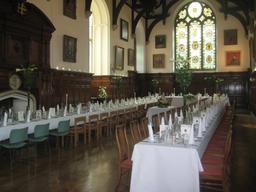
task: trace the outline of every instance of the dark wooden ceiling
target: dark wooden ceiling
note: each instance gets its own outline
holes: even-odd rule
[[[176,3],[183,0],[112,0],[113,14],[113,18],[112,22],[113,26],[117,25],[117,20],[122,7],[126,4],[131,7],[132,15],[132,33],[134,34],[138,22],[141,17],[144,17],[145,21],[145,27],[146,31],[145,32],[147,42],[151,32],[154,27],[157,23],[162,21],[165,25],[165,19],[171,14],[169,10]],[[243,26],[245,30],[246,35],[248,35],[248,31],[250,23],[251,17],[251,13],[255,13],[255,5],[256,0],[211,0],[220,3],[220,13],[221,11],[226,19],[230,15],[231,15],[237,18]]]

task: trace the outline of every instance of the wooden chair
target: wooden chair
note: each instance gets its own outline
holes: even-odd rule
[[[118,116],[117,111],[112,111],[111,113],[110,111],[109,118],[109,124],[110,134],[115,133],[115,128],[118,122]]]
[[[86,131],[88,131],[88,143],[91,144],[92,131],[95,131],[95,134],[97,143],[99,143],[100,137],[99,122],[99,115],[97,114],[93,114],[95,115],[91,115],[90,114],[88,123],[85,124]]]
[[[131,173],[132,165],[130,150],[126,132],[126,128],[125,124],[120,124],[116,126],[115,133],[118,150],[118,170],[119,176],[118,183],[116,187],[116,191],[118,191],[122,181],[122,177],[126,175]]]
[[[70,135],[72,139],[73,137],[74,143],[74,147],[76,147],[78,143],[79,139],[79,134],[83,134],[84,136],[84,144],[86,144],[86,130],[85,126],[86,122],[86,116],[82,116],[80,117],[76,117],[74,120],[74,128],[73,126],[70,130]]]
[[[133,146],[134,145],[142,140],[141,131],[140,133],[140,128],[139,124],[137,120],[133,120],[135,121],[131,121],[130,124],[130,129],[132,137],[133,142]]]
[[[160,122],[157,114],[155,115],[153,115],[152,118],[152,125],[155,133],[158,132],[159,132],[159,128]]]
[[[144,138],[148,138],[149,137],[148,126],[148,118],[147,117],[143,117],[140,121],[141,131],[143,139]]]
[[[109,122],[109,116],[108,112],[104,112],[106,113],[101,113],[100,116],[99,126],[100,132],[100,136],[103,136],[101,135],[105,133],[108,137],[110,135]]]
[[[220,191],[229,192],[230,182],[230,163],[231,149],[232,135],[232,131],[229,131],[229,132],[226,139],[225,146],[224,154],[223,152],[224,157],[222,159],[222,154],[218,152],[214,154],[209,154],[209,152],[207,152],[208,148],[207,149],[205,154],[204,154],[202,162],[203,162],[204,172],[200,173],[200,185],[202,189],[205,189],[213,191]]]

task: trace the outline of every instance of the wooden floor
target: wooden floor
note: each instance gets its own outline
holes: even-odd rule
[[[0,192],[111,192],[115,191],[115,187],[117,182],[117,153],[115,143],[111,137],[103,141],[101,147],[89,147],[81,144],[76,150],[70,147],[60,150],[52,149],[50,154],[41,147],[36,162],[33,157],[16,162],[11,172],[8,160],[8,154],[0,154]],[[232,181],[231,192],[256,192],[256,141],[256,119],[248,113],[243,111],[236,115],[234,126],[233,152],[232,161]],[[31,148],[29,153],[34,155],[33,148]],[[21,156],[25,158],[27,150]],[[124,192],[129,191],[125,188]],[[127,178],[127,183],[130,181]]]

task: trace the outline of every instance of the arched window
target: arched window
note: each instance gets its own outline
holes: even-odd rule
[[[185,5],[178,13],[175,19],[175,57],[176,61],[179,57],[189,60],[189,68],[192,70],[216,70],[216,19],[212,9],[204,3],[198,2],[193,1]]]
[[[91,10],[92,14],[89,19],[89,58],[90,56],[89,63],[89,71],[95,75],[109,75],[110,73],[110,22],[109,11],[105,1],[99,0],[93,0],[91,6]]]

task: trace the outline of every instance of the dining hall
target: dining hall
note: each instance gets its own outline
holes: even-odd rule
[[[165,192],[256,192],[255,180],[256,176],[256,92],[256,0],[80,0],[0,0],[0,192]]]

